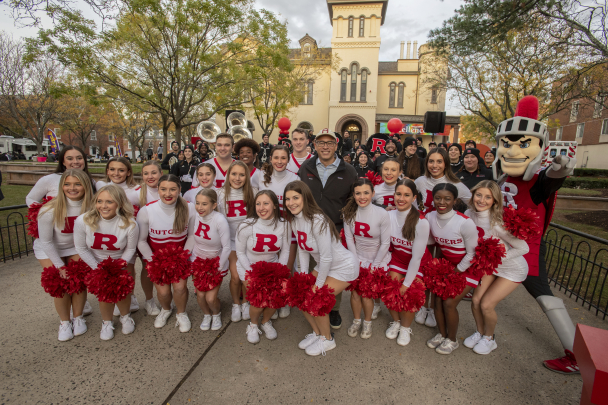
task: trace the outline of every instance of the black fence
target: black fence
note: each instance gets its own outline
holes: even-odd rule
[[[0,240],[2,244],[2,255],[0,259],[4,262],[29,255],[33,253],[33,238],[27,234],[27,204],[14,206],[4,207],[0,208],[0,214],[7,214],[2,219],[0,226]]]

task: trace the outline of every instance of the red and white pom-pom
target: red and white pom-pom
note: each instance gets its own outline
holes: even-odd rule
[[[371,266],[365,270],[362,278],[361,275],[361,271],[365,269],[360,269],[360,275],[357,292],[363,297],[373,299],[380,298],[386,287],[386,284],[388,280],[388,276],[384,270],[380,268],[371,268]]]
[[[54,198],[52,197],[44,197],[41,203],[35,203],[31,205],[28,209],[27,218],[28,220],[27,233],[34,238],[39,238],[38,227],[38,215],[42,206]]]
[[[341,229],[340,232],[340,236],[342,245],[346,248],[348,249],[348,248],[345,235],[344,229]]]
[[[134,212],[133,216],[136,218],[138,213],[140,209],[140,207],[136,205],[133,205]]]
[[[273,308],[277,309],[285,306],[287,298],[287,281],[291,273],[288,267],[279,263],[271,263],[262,261],[251,264],[251,270],[246,272],[246,280],[248,283],[246,296],[251,305],[258,308]]]
[[[480,279],[486,275],[494,274],[498,266],[502,263],[502,259],[506,256],[506,250],[504,245],[495,237],[485,238],[478,238],[478,244],[475,250],[475,256],[472,260],[470,266],[465,273],[469,274],[475,279]]]
[[[67,280],[61,276],[59,270],[55,266],[51,266],[43,269],[41,276],[41,284],[45,292],[55,298],[62,298],[66,291],[67,284]]]
[[[108,258],[99,263],[96,269],[91,271],[86,277],[85,281],[89,292],[95,295],[100,302],[113,303],[119,302],[127,298],[134,290],[135,282],[134,278],[126,268],[127,264],[124,260]]]
[[[401,280],[393,279],[392,278],[387,281],[386,287],[382,295],[382,300],[389,309],[398,312],[416,312],[424,305],[426,298],[426,287],[422,281],[416,278],[403,295],[401,292],[401,288],[403,284]]]
[[[373,171],[369,170],[368,171],[365,176],[365,177],[371,181],[374,186],[378,185],[383,183],[382,176],[378,174],[375,174]]]
[[[516,210],[511,207],[505,207],[503,211],[503,216],[504,228],[517,238],[526,241],[539,236],[542,232],[542,230],[538,223],[538,215],[530,209],[520,209]]]
[[[301,309],[313,316],[318,317],[328,315],[335,305],[336,301],[335,295],[333,293],[334,289],[326,285],[313,292],[312,287],[306,294],[304,301],[301,306]]]
[[[71,294],[80,294],[86,290],[86,284],[85,282],[87,274],[92,270],[85,262],[80,259],[68,262],[67,264],[61,268],[65,270],[67,276],[66,283],[66,293]]]
[[[350,282],[350,285],[345,289],[348,291],[353,291],[357,292],[357,294],[361,295],[360,290],[360,285],[362,281],[368,278],[370,270],[369,266],[365,267],[361,265],[360,268],[358,278]]]
[[[287,280],[286,289],[286,304],[292,307],[297,307],[302,310],[302,304],[306,298],[306,293],[310,291],[316,280],[316,278],[311,274],[296,272]]]
[[[191,273],[193,276],[193,283],[197,290],[204,292],[209,291],[213,289],[222,283],[223,278],[228,272],[219,272],[219,257],[211,259],[198,258],[193,262],[191,264]]]
[[[147,265],[148,276],[152,282],[158,285],[166,285],[179,282],[188,278],[191,274],[191,268],[189,260],[190,255],[189,251],[185,250],[181,247],[173,245],[166,248],[161,248],[154,253],[151,260]]]
[[[454,269],[454,265],[446,259],[431,259],[424,267],[422,271],[424,275],[423,280],[425,285],[434,293],[443,299],[453,298],[461,294],[466,286],[466,279],[465,274]]]

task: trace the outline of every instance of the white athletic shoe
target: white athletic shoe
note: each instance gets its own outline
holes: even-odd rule
[[[452,341],[448,338],[445,338],[441,344],[441,345],[436,348],[435,351],[440,354],[444,355],[448,355],[450,354],[459,347],[459,343],[456,341]]]
[[[397,339],[397,344],[401,346],[405,346],[409,344],[410,342],[412,332],[411,328],[401,327],[400,326],[399,335]]]
[[[347,332],[349,337],[356,337],[362,327],[362,324],[361,319],[355,319],[350,327],[349,327]]]
[[[327,340],[324,335],[320,335],[313,344],[312,344],[305,349],[306,354],[313,356],[321,355],[325,356],[327,351],[334,349],[336,345],[335,339]]]
[[[427,314],[427,310],[425,307],[421,307],[419,311],[416,313],[415,318],[415,322],[424,326],[426,318]]]
[[[488,336],[483,336],[473,349],[474,352],[478,354],[483,355],[489,354],[498,347],[495,341],[492,337]]]
[[[360,335],[362,339],[367,339],[371,337],[372,333],[372,322],[370,321],[371,322],[364,321],[362,330],[361,335]]]
[[[140,309],[139,304],[137,298],[133,295],[131,296],[130,311],[131,313],[136,312]]]
[[[179,331],[183,333],[189,332],[191,328],[191,323],[188,316],[186,312],[182,312],[184,313],[177,313],[176,316],[176,322],[175,326],[178,327],[179,325]]]
[[[212,317],[213,316],[205,314],[202,322],[200,326],[200,329],[204,331],[208,331],[211,327]]]
[[[87,332],[88,328],[87,329],[86,321],[82,315],[73,319],[73,332],[74,336],[78,336],[82,335]]]
[[[259,329],[257,325],[251,323],[247,326],[246,333],[247,339],[249,343],[256,344],[260,341],[260,337],[259,337],[262,333]]]
[[[432,349],[435,349],[440,346],[445,339],[445,338],[442,337],[441,333],[437,333],[433,338],[427,341],[427,346]]]
[[[221,329],[222,327],[221,312],[220,314],[214,315],[212,317],[212,321],[211,330],[214,331]]]
[[[145,308],[147,315],[153,316],[157,316],[160,312],[160,309],[156,302],[154,298],[145,301]]]
[[[154,327],[157,328],[161,328],[165,326],[169,317],[170,317],[172,313],[172,309],[168,310],[165,310],[161,308],[161,310],[159,314],[156,318],[154,323]]]
[[[463,343],[465,347],[472,349],[473,349],[482,338],[482,335],[477,331],[475,331],[475,333],[465,339]]]
[[[126,314],[128,315],[122,316],[120,317],[120,321],[122,325],[122,333],[126,335],[133,333],[135,329],[135,323],[130,314]]]
[[[275,320],[279,318],[279,311],[277,311],[279,310],[275,311],[271,317],[271,320]]]
[[[306,335],[304,339],[300,342],[299,341],[298,347],[303,350],[305,349],[317,340],[318,336],[314,331],[307,335]]]
[[[436,319],[434,313],[434,309],[429,308],[428,310],[427,308],[427,314],[426,319],[424,324],[428,327],[435,328],[437,325]]]
[[[113,316],[121,316],[120,311],[117,305],[115,303],[115,306],[113,312]]]
[[[379,314],[381,311],[381,305],[378,303],[374,303],[373,311],[372,314],[371,319],[373,320],[377,319]]]
[[[100,334],[100,338],[103,340],[111,340],[114,336],[114,331],[113,322],[111,321],[103,321],[102,326],[102,328]]]
[[[397,338],[398,335],[400,330],[400,322],[398,321],[394,321],[389,324],[389,326],[387,330],[386,329],[385,336],[389,339],[393,339]]]
[[[85,303],[83,310],[83,316],[87,316],[92,314],[93,310],[92,311],[92,307],[88,301],[88,299]]]
[[[272,325],[272,321],[269,320],[269,321],[261,325],[261,328],[264,332],[267,339],[271,340],[275,340],[278,336],[276,331],[274,327]]]
[[[74,336],[73,331],[73,326],[71,322],[69,321],[61,321],[58,334],[58,340],[61,341],[67,341],[73,339]]]
[[[289,316],[290,314],[291,307],[287,305],[279,309],[278,313],[280,318],[285,318]]]
[[[250,316],[249,312],[250,308],[250,304],[249,302],[245,302],[241,305],[241,309],[242,319],[245,320],[250,320]]]
[[[241,321],[242,317],[241,310],[241,306],[237,304],[233,304],[232,307],[231,321],[233,322],[237,322]]]

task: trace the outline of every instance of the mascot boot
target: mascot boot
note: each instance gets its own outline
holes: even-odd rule
[[[536,298],[538,303],[544,312],[559,338],[565,350],[566,356],[557,359],[544,361],[543,364],[549,369],[553,371],[565,374],[572,374],[579,373],[579,369],[572,351],[575,334],[575,328],[565,307],[562,299],[552,296],[544,295]]]

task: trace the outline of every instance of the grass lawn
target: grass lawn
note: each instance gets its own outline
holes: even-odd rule
[[[603,194],[601,190],[597,190],[593,189],[594,190],[583,189],[565,188],[561,188],[559,191],[559,195],[577,196],[594,197],[601,197]]]

